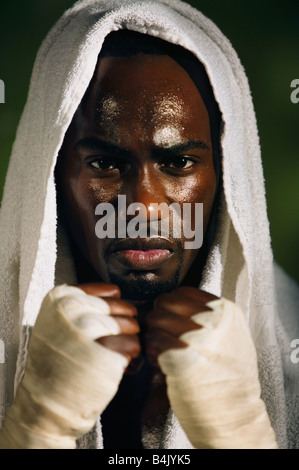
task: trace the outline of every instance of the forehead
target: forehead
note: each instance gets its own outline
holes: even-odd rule
[[[103,58],[98,62],[95,73],[87,94],[87,106],[99,114],[108,114],[112,116],[130,111],[135,108],[136,112],[152,112],[155,116],[171,118],[178,117],[186,118],[188,113],[196,112],[205,108],[199,92],[189,75],[174,59],[165,55],[159,56],[138,54],[131,57],[122,58],[108,57]]]
[[[81,138],[88,134],[97,136],[103,139],[124,147],[129,148],[138,145],[149,144],[153,146],[171,146],[187,140],[203,140],[209,146],[211,142],[210,125],[209,115],[198,89],[189,75],[175,60],[166,55],[156,55],[139,54],[129,57],[104,57],[99,60],[92,80],[82,103],[78,109],[71,127],[75,134],[74,138]]]

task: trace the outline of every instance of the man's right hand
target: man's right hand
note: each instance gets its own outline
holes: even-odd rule
[[[137,312],[134,306],[120,299],[120,293],[118,287],[108,284],[87,284],[76,287],[65,285],[54,287],[44,299],[30,338],[24,375],[18,387],[15,399],[8,411],[0,432],[0,449],[56,448],[74,448],[77,439],[91,429],[99,416],[117,393],[120,382],[131,360],[139,354],[140,348],[138,337],[139,327],[135,317]]]
[[[121,296],[120,290],[116,285],[103,283],[90,283],[77,286],[87,294],[102,298],[107,302],[110,308],[110,314],[115,320],[119,326],[120,330],[120,334],[116,335],[105,336],[97,339],[96,341],[106,347],[122,354],[127,358],[129,362],[140,354],[140,343],[137,335],[140,330],[139,325],[135,317],[137,316],[137,310],[134,305],[120,298]]]

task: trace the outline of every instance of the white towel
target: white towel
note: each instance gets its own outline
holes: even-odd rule
[[[18,384],[23,371],[30,328],[34,323],[44,296],[57,282],[74,282],[74,272],[65,239],[57,234],[56,196],[53,172],[58,152],[63,141],[64,135],[92,77],[102,43],[109,32],[119,29],[129,29],[158,37],[191,50],[205,66],[224,118],[225,126],[222,141],[224,190],[221,215],[217,228],[217,235],[205,267],[201,288],[236,302],[241,306],[249,323],[258,354],[262,392],[281,449],[299,447],[298,418],[299,371],[290,359],[292,339],[299,338],[298,289],[281,271],[274,270],[266,208],[264,183],[256,121],[246,75],[231,44],[211,21],[189,5],[178,0],[151,1],[145,0],[84,0],[76,3],[54,26],[40,48],[33,71],[28,98],[17,132],[6,181],[0,217],[1,242],[0,251],[0,304],[1,308],[0,337],[5,346],[5,364],[1,364],[1,379],[5,384],[1,407],[2,418],[14,395],[14,383]],[[189,448],[190,444],[171,411],[163,435],[162,448]],[[100,421],[94,431],[81,440],[80,446],[102,448]]]

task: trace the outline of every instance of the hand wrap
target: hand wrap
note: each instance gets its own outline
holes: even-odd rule
[[[27,361],[23,378],[18,388],[14,402],[8,411],[4,424],[0,432],[0,448],[75,448],[76,439],[90,430],[98,417],[115,395],[128,362],[124,356],[95,342],[94,339],[104,336],[119,334],[120,330],[116,321],[109,315],[110,311],[108,303],[103,299],[88,295],[79,288],[63,285],[52,289],[44,299],[29,342]]]
[[[206,303],[213,311],[196,314],[190,318],[203,327],[180,335],[181,340],[188,344],[187,348],[170,349],[158,355],[158,361],[166,377],[168,395],[172,408],[190,441],[195,448],[229,448],[233,449],[244,448],[262,449],[277,448],[276,439],[262,398],[258,374],[256,353],[247,323],[241,309],[235,304],[223,298]]]

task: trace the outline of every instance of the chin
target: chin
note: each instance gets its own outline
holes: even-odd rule
[[[179,269],[171,279],[164,280],[160,279],[152,272],[134,272],[125,277],[121,277],[114,273],[110,273],[110,282],[117,285],[120,288],[123,299],[135,301],[153,301],[160,295],[173,290],[178,287],[179,283],[180,274]]]

